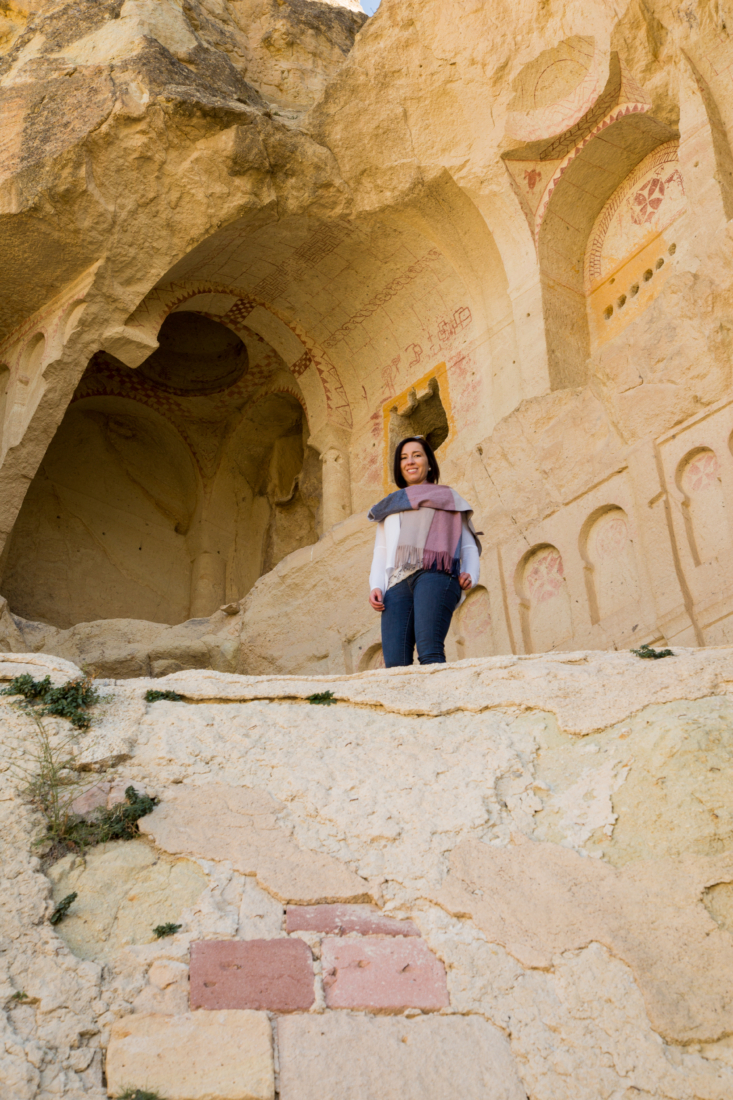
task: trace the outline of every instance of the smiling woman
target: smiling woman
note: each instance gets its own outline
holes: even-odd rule
[[[399,488],[374,506],[368,517],[378,523],[370,581],[370,605],[382,614],[381,629],[385,667],[412,665],[415,645],[420,664],[445,663],[444,644],[453,613],[463,595],[478,582],[480,546],[471,522],[472,508],[452,488],[439,484],[440,471],[433,449],[423,436],[413,436],[401,441],[394,451],[394,480]]]

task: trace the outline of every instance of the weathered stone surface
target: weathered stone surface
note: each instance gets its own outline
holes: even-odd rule
[[[70,914],[58,927],[58,932],[74,953],[83,958],[106,961],[126,945],[150,943],[154,939],[153,928],[168,922],[179,923],[183,911],[195,903],[206,887],[206,876],[197,864],[187,859],[173,859],[157,851],[143,839],[99,845],[82,855],[68,855],[52,866],[48,872],[56,902],[74,891],[79,895]]]
[[[484,1020],[474,1017],[395,1019],[353,1016],[341,1012],[322,1016],[298,1016],[279,1019],[277,1029],[280,1057],[280,1089],[283,1100],[383,1100],[388,1097],[398,1097],[402,1100],[445,1100],[449,1097],[460,1097],[466,1100],[526,1100],[508,1042],[500,1030]]]
[[[281,901],[304,904],[340,900],[364,900],[369,894],[368,884],[331,857],[301,849],[278,824],[276,815],[281,808],[276,800],[262,790],[212,785],[204,788],[179,791],[139,822],[141,830],[151,836],[158,846],[169,852],[195,854],[209,859],[228,860],[240,871],[257,877],[259,883]]]
[[[323,981],[327,1007],[332,1008],[347,1008],[398,1013],[410,1007],[432,1012],[447,1007],[449,1002],[444,965],[421,940],[378,936],[359,939],[325,938],[322,947]]]
[[[190,997],[192,1009],[257,1009],[278,1012],[291,1012],[310,1009],[315,1000],[312,955],[309,947],[302,940],[281,938],[270,940],[253,940],[246,942],[218,941],[200,941],[190,944]]]
[[[113,1027],[106,1059],[107,1084],[110,1095],[118,1095],[126,1088],[138,1088],[158,1092],[171,1100],[271,1100],[274,1096],[274,1075],[270,1024],[265,1014],[245,1011],[191,1013],[184,1016],[136,1015],[122,1019]]]
[[[726,651],[679,655],[678,701],[644,703],[644,680],[633,681],[623,720],[581,737],[563,732],[551,712],[529,706],[470,710],[496,664],[382,674],[386,685],[399,681],[412,709],[401,714],[387,693],[384,705],[350,704],[345,693],[376,682],[375,673],[338,681],[345,696],[336,707],[312,707],[280,693],[291,684],[305,694],[308,681],[224,679],[234,693],[272,692],[259,700],[218,702],[213,691],[191,702],[142,702],[150,680],[103,685],[92,729],[77,740],[81,761],[125,759],[106,773],[139,783],[174,806],[171,796],[198,794],[198,819],[209,815],[206,793],[214,785],[266,792],[277,808],[275,832],[361,876],[385,915],[413,921],[423,938],[384,937],[392,944],[426,944],[446,969],[450,1008],[464,1019],[490,1021],[506,1034],[530,1100],[590,1100],[627,1093],[686,1100],[693,1096],[728,1100],[733,1090],[733,1061],[728,1038],[713,1039],[727,1010],[726,965],[729,910],[730,788],[733,709],[725,684]],[[53,1100],[40,1075],[74,1099],[102,1100],[101,1058],[116,1020],[138,1015],[187,1016],[189,941],[241,941],[284,936],[284,906],[226,859],[196,858],[206,886],[184,910],[164,914],[185,930],[161,941],[121,945],[103,966],[76,958],[62,941],[85,894],[113,889],[88,877],[71,914],[55,931],[47,922],[53,899],[29,844],[39,826],[35,812],[19,798],[13,771],[0,772],[2,897],[0,934],[14,949],[0,958],[8,1080],[22,1100]],[[545,675],[549,699],[560,710],[576,686],[586,712],[593,708],[593,677],[600,688],[588,724],[624,710],[620,683],[624,654],[584,654],[582,663],[564,664],[560,655],[514,661],[517,693]],[[36,723],[0,696],[3,759],[27,759]],[[522,833],[542,856],[539,867],[515,864],[512,834]],[[474,843],[507,871],[481,871],[485,897],[473,893],[482,862],[464,857]],[[327,1008],[317,984],[314,1019],[351,1018],[349,1010]],[[201,689],[200,672],[176,679],[184,695]],[[656,698],[655,669],[667,662],[643,662],[649,691]],[[69,723],[45,719],[52,738],[66,738]],[[299,931],[318,956],[323,933]],[[701,679],[720,693],[691,700]],[[54,660],[32,654],[36,678]],[[340,945],[375,939],[339,936]],[[8,1000],[18,990],[28,994],[28,1003]],[[356,1016],[361,1025],[380,1014]]]
[[[355,933],[364,935],[419,936],[419,931],[412,921],[403,921],[385,916],[374,906],[336,905],[320,905],[318,906],[288,906],[285,912],[287,932],[308,931],[344,935]]]
[[[517,834],[516,843],[501,849],[468,840],[453,851],[448,881],[436,897],[450,912],[472,916],[491,942],[501,944],[526,967],[548,967],[556,956],[599,941],[631,966],[637,978],[654,1028],[668,1039],[679,1042],[714,1041],[726,1035],[733,1012],[733,939],[709,917],[701,902],[703,891],[716,883],[733,881],[733,854],[697,859],[638,861],[618,872],[599,860],[586,859],[560,846],[534,843]]]

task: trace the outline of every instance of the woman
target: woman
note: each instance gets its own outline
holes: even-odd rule
[[[439,468],[433,450],[423,437],[408,437],[397,446],[394,458],[394,481],[400,487],[369,510],[369,518],[378,523],[370,581],[370,605],[382,614],[381,629],[385,667],[412,665],[415,643],[420,664],[445,663],[444,641],[455,609],[463,595],[478,582],[480,546],[471,521],[472,509],[453,489],[439,485]]]

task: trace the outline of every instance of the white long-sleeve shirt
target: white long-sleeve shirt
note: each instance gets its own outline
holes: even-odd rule
[[[370,590],[378,589],[384,594],[395,566],[395,560],[401,525],[400,513],[388,516],[383,522],[378,523],[372,565],[369,578]],[[480,572],[480,558],[475,539],[469,528],[465,513],[462,513],[462,532],[460,562],[460,572],[468,572],[474,586],[478,583]]]

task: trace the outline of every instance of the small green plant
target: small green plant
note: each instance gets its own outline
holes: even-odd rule
[[[19,990],[14,992],[10,998],[11,1002],[19,1003],[23,1003],[29,999],[28,995],[25,991]]]
[[[136,791],[131,784],[125,791],[125,802],[119,803],[108,809],[101,809],[89,820],[76,816],[67,824],[64,839],[68,847],[81,849],[115,840],[129,840],[139,835],[138,820],[152,812],[158,801]]]
[[[131,839],[139,834],[138,820],[152,811],[157,802],[129,785],[125,792],[125,801],[110,808],[100,809],[88,820],[73,811],[73,803],[89,782],[80,776],[72,737],[64,740],[53,739],[35,714],[36,735],[23,747],[30,763],[16,765],[16,773],[26,781],[22,793],[45,817],[45,828],[35,842],[36,847],[43,847],[45,857],[57,858],[69,851],[78,851],[106,841]]]
[[[78,773],[74,735],[66,737],[51,736],[35,712],[31,712],[34,725],[31,735],[18,748],[12,770],[23,785],[21,791],[26,800],[42,813],[45,819],[44,835],[35,844],[63,843],[76,817],[70,807],[88,781],[82,779]]]
[[[78,896],[77,892],[73,892],[62,899],[55,907],[49,919],[52,925],[57,925],[66,917],[71,906]]]
[[[145,694],[145,701],[150,703],[161,700],[178,701],[184,701],[183,696],[176,692],[171,690],[164,690],[148,689]]]
[[[152,931],[158,940],[175,934],[182,929],[182,925],[170,922],[155,926]]]
[[[50,715],[65,718],[75,727],[81,730],[88,729],[92,722],[87,710],[100,699],[89,678],[70,681],[59,687],[53,687],[49,675],[40,681],[35,681],[30,674],[24,674],[14,678],[0,694],[7,695],[24,696],[23,707],[38,708],[37,713],[41,715]]]
[[[332,691],[326,691],[321,693],[315,693],[307,697],[310,704],[315,705],[332,705],[337,702]]]
[[[118,1100],[165,1100],[156,1092],[142,1089],[128,1088],[118,1097]]]
[[[644,643],[637,649],[632,649],[631,652],[640,658],[645,659],[659,659],[667,657],[673,657],[674,653],[669,649],[654,650],[648,643]]]
[[[33,721],[33,732],[17,746],[9,769],[20,782],[20,794],[45,817],[45,827],[33,844],[43,848],[43,860],[50,862],[69,852],[113,840],[127,840],[139,834],[138,820],[153,810],[157,802],[129,786],[125,792],[125,801],[108,809],[101,809],[88,819],[73,811],[74,802],[90,785],[87,777],[81,774],[76,748],[77,732],[65,736],[48,730],[34,708],[28,712]],[[29,676],[17,678],[5,693],[16,693],[19,686],[26,689],[26,702],[46,698],[46,681],[36,682]]]

